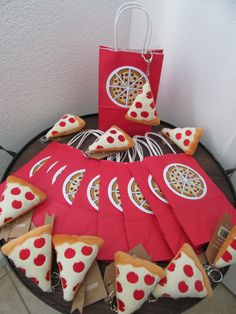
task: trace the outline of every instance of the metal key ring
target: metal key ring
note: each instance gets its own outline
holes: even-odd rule
[[[205,265],[204,267],[207,273],[207,274],[211,280],[211,281],[215,283],[219,283],[222,282],[223,278],[223,275],[220,270],[216,269],[209,265]]]
[[[145,62],[147,63],[151,63],[153,59],[153,52],[150,50],[146,50],[148,51],[144,54],[143,52],[142,55],[142,56]],[[150,54],[150,58],[147,58],[145,55],[145,54],[148,55]]]

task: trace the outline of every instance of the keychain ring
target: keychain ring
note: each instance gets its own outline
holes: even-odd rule
[[[150,55],[150,58],[147,58],[143,52],[142,55],[142,56],[145,62],[147,63],[151,63],[153,59],[153,52],[151,50],[147,50],[146,54],[147,56]]]

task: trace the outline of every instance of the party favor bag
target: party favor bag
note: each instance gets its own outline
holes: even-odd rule
[[[99,120],[99,129],[106,131],[114,124],[120,127],[130,135],[143,134],[151,130],[150,126],[139,124],[125,120],[125,116],[129,108],[147,80],[149,80],[154,98],[156,102],[162,66],[163,58],[163,49],[153,50],[148,49],[151,37],[151,24],[149,15],[145,8],[137,4],[126,3],[121,6],[117,12],[114,24],[114,47],[100,46],[99,53],[99,98],[98,102]],[[146,37],[143,49],[139,51],[130,50],[117,48],[117,24],[120,16],[123,12],[132,8],[136,8],[141,10],[145,13],[147,21],[147,30]]]
[[[127,252],[129,250],[124,220],[123,210],[121,202],[120,193],[116,175],[115,167],[115,163],[111,161],[105,160],[101,161],[100,174],[99,209],[98,213],[97,228],[97,235],[104,239],[104,244],[99,253],[98,256],[99,259],[108,260],[114,260],[114,254],[119,250]]]
[[[236,212],[224,195],[203,170],[193,157],[182,154],[175,155],[173,154],[169,154],[159,157],[148,157],[143,160],[149,169],[154,179],[170,204],[178,221],[191,241],[196,246],[200,246],[209,241],[220,218],[226,213],[231,213],[234,222],[236,219]]]
[[[128,167],[128,163],[116,163],[116,170],[118,185],[120,190],[121,202],[122,204],[128,241],[130,249],[140,243],[144,246],[153,261],[168,260],[174,256],[160,231],[154,214],[144,197],[137,183],[131,174]]]

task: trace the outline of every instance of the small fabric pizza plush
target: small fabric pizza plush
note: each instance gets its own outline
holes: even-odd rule
[[[219,250],[214,261],[214,263],[213,265],[218,268],[219,268],[231,265],[232,264],[236,264],[236,224],[229,233],[223,244]]]
[[[4,245],[1,249],[2,253],[6,255],[9,259],[13,261],[16,267],[25,274],[26,277],[30,279],[41,289],[45,292],[49,290],[51,286],[51,272],[52,238],[51,240],[52,226],[50,225],[45,225],[40,227],[36,228],[21,236],[11,241]]]
[[[73,114],[67,114],[60,118],[60,120],[47,132],[46,137],[48,139],[55,138],[72,134],[79,131],[85,126],[86,122],[81,118],[77,115]]]
[[[121,151],[126,150],[133,146],[134,145],[133,140],[131,137],[118,127],[114,125],[109,129],[102,135],[91,145],[87,148],[89,153],[100,152],[106,152]]]
[[[2,194],[0,200],[0,227],[10,222],[33,208],[42,202],[46,199],[46,195],[36,187],[22,179],[18,178],[14,176],[9,176],[6,181],[6,185],[5,189]]]
[[[174,128],[176,129],[164,128],[162,129],[162,133],[171,140],[182,150],[187,154],[192,156],[195,152],[197,148],[199,142],[202,136],[203,132],[202,128],[193,128],[189,127],[191,128]]]
[[[125,118],[128,120],[135,121],[133,122],[149,125],[158,125],[160,124],[160,120],[157,112],[155,103],[149,82],[146,82],[143,86],[141,93],[137,95],[134,101],[126,114]]]
[[[212,289],[207,275],[201,263],[193,250],[190,245],[185,243],[176,255],[169,264],[165,270],[166,271],[166,275],[157,285],[152,294],[157,298],[162,297],[170,297],[175,299],[180,298],[191,297],[198,298],[211,297],[212,293]]]
[[[115,255],[116,279],[116,297],[117,301],[118,313],[129,314],[134,312],[140,308],[151,293],[156,285],[165,275],[165,271],[160,267],[155,264],[145,260],[137,258],[125,253],[121,252],[117,252]]]
[[[75,295],[87,272],[94,261],[96,257],[99,250],[103,244],[103,239],[95,236],[86,236],[64,235],[54,235],[53,238],[53,244],[55,248],[57,256],[57,262],[60,274],[61,282],[63,290],[63,296],[65,301],[72,301]]]

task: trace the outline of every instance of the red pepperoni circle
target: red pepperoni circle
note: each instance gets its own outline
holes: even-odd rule
[[[15,195],[19,195],[21,192],[21,191],[17,186],[16,188],[14,188],[11,190],[11,194]]]
[[[165,285],[167,282],[167,277],[162,278],[159,282],[160,287],[161,286],[165,286]]]
[[[27,271],[23,268],[19,267],[18,269],[25,274],[26,272]]]
[[[204,288],[202,282],[199,280],[195,281],[195,284],[194,284],[196,291],[200,292],[203,291]]]
[[[116,284],[116,291],[120,293],[124,290],[123,289],[120,283],[120,282],[117,281]]]
[[[29,258],[30,254],[30,250],[28,249],[22,249],[19,253],[19,257],[21,260],[25,260]]]
[[[236,240],[234,239],[230,245],[232,249],[236,250]]]
[[[15,209],[20,209],[22,206],[23,205],[21,201],[14,200],[12,203],[12,207]]]
[[[39,281],[34,277],[29,278],[36,284],[38,285],[39,283]]]
[[[83,246],[81,250],[82,254],[86,256],[88,256],[92,254],[93,250],[93,248],[88,246]]]
[[[134,299],[136,300],[140,300],[144,298],[145,294],[143,290],[135,290],[133,294]]]
[[[104,147],[100,145],[96,145],[98,146],[95,148],[99,149],[103,149]]]
[[[69,118],[69,122],[72,123],[76,122],[75,121],[75,119],[73,118]]]
[[[152,276],[148,274],[146,276],[145,274],[144,281],[146,284],[147,285],[151,285],[155,282],[155,278]]]
[[[67,115],[65,115],[61,118],[64,119],[65,119],[69,116]]]
[[[107,142],[109,143],[113,143],[114,142],[114,138],[110,136],[107,137]]]
[[[4,201],[5,197],[4,194],[2,194],[1,199],[1,201]]]
[[[69,259],[74,257],[76,254],[75,250],[71,248],[70,248],[66,249],[66,251],[64,252],[64,256]]]
[[[171,263],[167,268],[167,270],[171,271],[171,272],[175,270],[176,265],[173,263]]]
[[[131,117],[136,118],[137,117],[137,113],[134,111],[133,110],[130,114]]]
[[[41,248],[45,245],[46,241],[44,238],[38,238],[40,239],[36,239],[34,242],[34,246],[37,248]]]
[[[186,130],[185,132],[186,136],[189,136],[193,133],[189,130]]]
[[[2,208],[0,208],[0,216],[2,212]]]
[[[46,259],[46,258],[43,254],[39,254],[34,260],[34,264],[37,266],[41,266],[45,263]]]
[[[153,109],[155,108],[155,105],[153,101],[150,105],[150,108]]]
[[[142,113],[141,111],[141,115],[143,118],[147,118],[149,115],[149,113],[147,111],[143,111]]]
[[[78,273],[83,271],[85,267],[85,264],[82,262],[76,262],[78,263],[74,263],[73,268],[74,271]]]
[[[183,142],[186,147],[189,146],[190,142],[188,139],[185,139],[184,142]]]
[[[123,135],[119,135],[118,137],[119,141],[124,142],[125,141],[125,137]]]
[[[177,140],[181,139],[182,136],[181,133],[177,133],[175,136]]]
[[[152,98],[152,92],[150,90],[146,95],[147,98],[150,99]]]
[[[129,272],[126,277],[128,282],[133,283],[131,284],[137,283],[139,279],[138,275],[134,272]]]
[[[63,290],[64,289],[67,287],[67,283],[66,279],[62,277],[61,280]]]
[[[119,311],[124,312],[125,310],[125,304],[119,299],[117,299],[117,303]]]
[[[117,131],[113,129],[113,130],[110,131],[111,134],[116,134],[117,132]]]
[[[57,131],[52,131],[52,135],[56,135],[60,132]]]
[[[50,281],[51,277],[50,271],[48,271],[45,278],[47,281]]]
[[[142,108],[142,103],[141,102],[137,102],[136,101],[135,106],[137,109]]]
[[[63,267],[61,263],[62,262],[58,262],[58,266],[60,273],[63,269]]]
[[[231,253],[226,250],[222,256],[222,259],[226,262],[230,262],[232,260],[232,256]]]
[[[184,273],[187,275],[185,276],[192,277],[194,273],[193,270],[192,266],[188,265],[186,265],[183,267]]]
[[[30,201],[35,199],[35,195],[31,192],[27,192],[25,193],[25,197],[27,200],[31,200]]]
[[[4,219],[4,223],[6,223],[12,220],[14,218],[11,217],[6,218]]]
[[[186,285],[185,281],[182,281],[178,284],[178,288],[181,293],[186,293],[187,292],[189,288],[187,284]]]
[[[157,116],[158,116],[158,113],[155,109],[154,115]]]
[[[66,126],[66,123],[63,121],[62,121],[58,124],[62,127]]]

